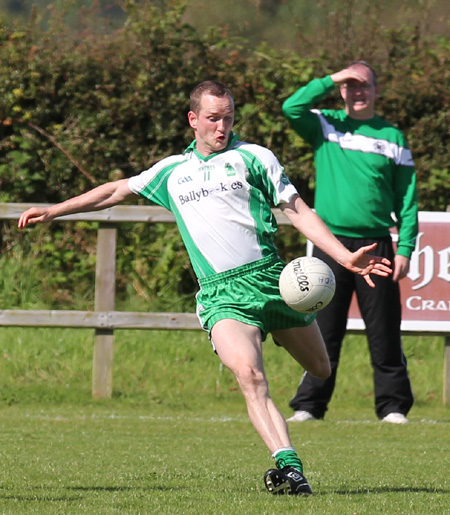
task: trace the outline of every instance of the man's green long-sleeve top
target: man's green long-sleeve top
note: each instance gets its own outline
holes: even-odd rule
[[[389,235],[389,228],[396,225],[399,233],[397,253],[409,258],[415,246],[415,241],[418,231],[416,177],[411,151],[402,132],[378,116],[365,120],[359,120],[349,117],[344,110],[317,110],[310,107],[331,92],[336,87],[329,75],[320,79],[315,79],[297,91],[283,103],[283,112],[296,132],[314,148],[316,173],[315,210],[335,235],[359,238],[381,237]],[[396,222],[391,215],[395,214]]]

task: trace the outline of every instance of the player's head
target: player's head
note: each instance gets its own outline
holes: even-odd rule
[[[217,81],[208,80],[200,83],[193,89],[190,95],[190,110],[198,114],[201,108],[201,103],[203,95],[209,95],[214,96],[219,98],[228,97],[234,103],[232,94],[230,90],[223,84]]]
[[[188,114],[189,123],[194,131],[196,142],[196,148],[203,155],[209,155],[224,150],[227,145],[234,121],[234,101],[231,92],[226,86],[219,82],[215,81],[204,81],[196,86],[192,91],[190,97],[190,110]]]
[[[375,101],[379,93],[377,75],[373,67],[365,61],[353,61],[346,68],[356,72],[363,77],[363,81],[351,79],[340,85],[341,96],[344,100],[347,114],[351,117],[357,119],[369,119],[373,117],[375,113]]]

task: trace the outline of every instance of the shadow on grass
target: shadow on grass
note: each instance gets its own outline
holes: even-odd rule
[[[330,495],[341,495],[345,496],[352,495],[367,495],[393,493],[414,493],[437,494],[450,494],[450,490],[438,488],[429,488],[423,487],[419,488],[411,487],[387,487],[353,490],[331,490],[327,492],[314,493],[313,497],[320,497]],[[40,493],[25,495],[2,495],[0,492],[0,499],[3,500],[30,502],[71,502],[80,501],[80,496],[72,495],[63,495],[53,496],[50,492],[56,488],[40,486],[35,488]],[[142,486],[133,487],[121,486],[74,486],[57,488],[61,490],[76,492],[113,492],[136,491],[138,490],[147,492],[156,491],[171,491],[184,490],[180,487],[171,487],[159,485],[161,486],[142,487]],[[47,491],[47,493],[42,492]]]

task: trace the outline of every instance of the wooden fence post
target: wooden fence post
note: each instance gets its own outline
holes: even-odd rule
[[[117,229],[115,225],[106,223],[100,223],[98,231],[97,242],[96,278],[95,289],[95,311],[106,312],[115,310],[115,284],[116,262],[116,251]],[[94,398],[109,398],[112,396],[113,382],[113,354],[114,330],[107,328],[95,329],[95,335],[93,363],[92,394]]]

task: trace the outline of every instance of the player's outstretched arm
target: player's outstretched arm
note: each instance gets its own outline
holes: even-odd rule
[[[353,253],[344,247],[340,242],[331,232],[323,221],[315,212],[310,209],[300,197],[295,195],[289,203],[279,205],[283,212],[289,219],[293,225],[318,247],[325,252],[337,262],[349,270],[364,277],[369,286],[376,287],[369,275],[372,274],[388,277],[392,272],[390,267],[391,263],[387,258],[378,257],[367,254],[376,247],[376,244],[362,247]]]
[[[24,212],[19,218],[18,227],[22,229],[28,225],[50,221],[57,217],[76,213],[101,210],[118,204],[133,194],[129,188],[127,178],[122,180],[106,183],[85,193],[49,207],[43,208],[37,207],[33,207]]]

